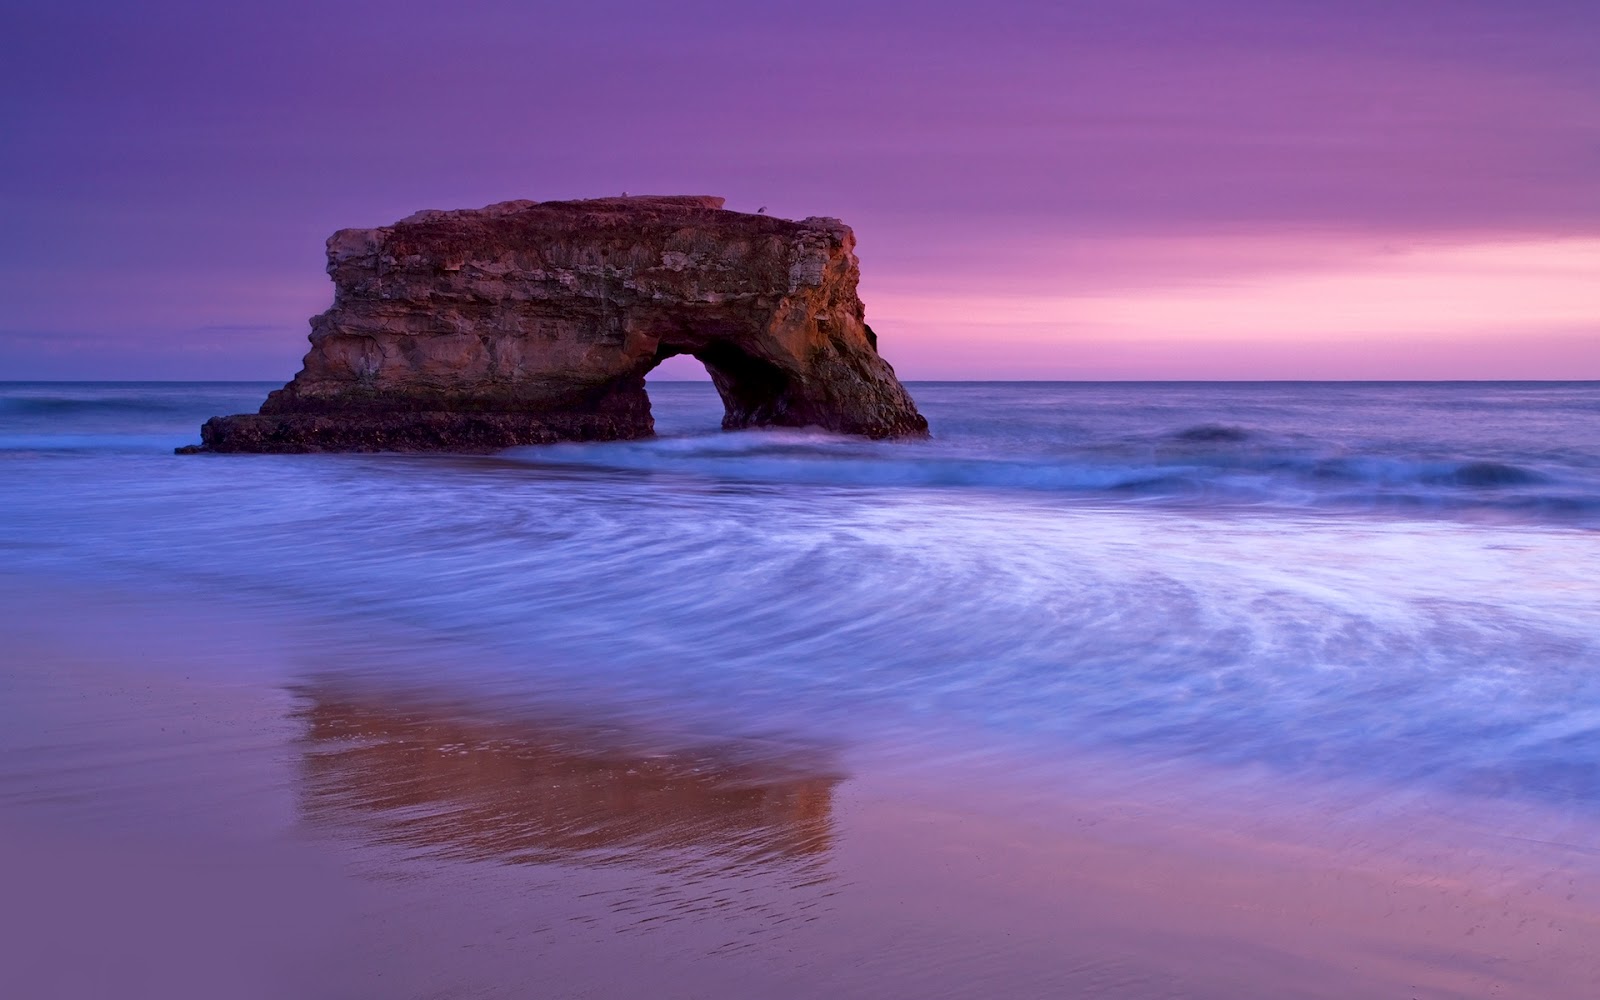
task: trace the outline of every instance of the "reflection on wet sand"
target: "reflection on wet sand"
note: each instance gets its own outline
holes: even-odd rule
[[[299,687],[295,717],[303,723],[303,813],[312,824],[356,831],[364,840],[414,849],[436,856],[524,863],[554,862],[675,864],[681,855],[724,871],[820,860],[830,846],[833,791],[840,779],[824,753],[802,748],[747,744],[664,748],[623,727],[491,715],[441,699],[392,695],[325,686]]]

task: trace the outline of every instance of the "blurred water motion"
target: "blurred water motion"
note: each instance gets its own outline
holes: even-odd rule
[[[720,869],[816,862],[830,848],[833,791],[841,779],[824,752],[810,748],[743,742],[701,746],[663,746],[654,737],[614,725],[521,717],[497,717],[448,700],[314,685],[299,687],[295,718],[304,724],[302,813],[313,824],[355,832],[367,840],[412,848],[430,855],[520,863],[678,863],[683,855]]]
[[[1091,748],[1142,757],[1159,769],[1179,760],[1293,777],[1309,795],[1346,781],[1386,786],[1400,802],[1415,794],[1473,794],[1505,804],[1600,811],[1600,657],[1595,614],[1600,594],[1600,386],[1594,383],[1320,384],[946,384],[915,387],[936,434],[930,442],[871,442],[803,432],[721,433],[721,405],[709,384],[652,385],[657,439],[516,449],[498,456],[173,456],[206,416],[258,406],[264,386],[0,384],[0,552],[16,573],[162,591],[197,609],[231,594],[261,618],[317,631],[315,669],[332,670],[326,650],[398,629],[409,638],[369,658],[374,672],[393,678],[412,649],[445,650],[425,675],[454,690],[497,691],[486,704],[572,704],[666,719],[719,738],[782,733],[846,748],[891,746],[919,759],[972,752],[1053,765]]]

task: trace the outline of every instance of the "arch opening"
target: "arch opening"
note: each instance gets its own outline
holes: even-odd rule
[[[788,424],[790,375],[780,367],[750,354],[726,340],[712,340],[689,346],[676,346],[664,343],[659,347],[646,375],[670,358],[689,356],[700,362],[723,405],[721,426],[725,431],[759,426]],[[683,365],[676,365],[674,374],[683,382],[686,373]]]

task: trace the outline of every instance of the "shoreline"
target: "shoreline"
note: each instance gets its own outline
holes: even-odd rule
[[[198,613],[159,598],[9,576],[3,581],[19,655],[5,682],[9,716],[32,712],[34,731],[8,726],[0,794],[6,879],[26,889],[1,907],[25,995],[41,995],[92,965],[80,953],[119,933],[146,979],[130,978],[121,996],[521,996],[535,986],[550,996],[931,995],[1585,997],[1600,968],[1589,946],[1600,937],[1600,863],[1572,845],[1513,844],[1447,818],[1394,813],[1392,823],[1310,810],[1296,822],[1195,807],[1151,780],[1110,795],[1116,775],[1071,786],[992,780],[1006,759],[926,764],[860,749],[733,741],[688,745],[604,716],[583,725],[501,713],[479,701],[381,687],[307,689],[297,677],[295,626],[261,617],[231,621],[226,600]],[[615,963],[619,948],[647,960]],[[254,968],[253,985],[226,978]]]

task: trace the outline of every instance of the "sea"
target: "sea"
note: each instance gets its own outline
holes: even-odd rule
[[[1314,828],[1343,845],[1414,859],[1443,841],[1460,850],[1515,850],[1531,867],[1567,871],[1600,861],[1600,382],[920,382],[907,385],[932,427],[928,440],[872,441],[792,428],[722,432],[720,403],[709,382],[650,382],[655,439],[513,448],[496,454],[174,455],[211,415],[254,411],[271,383],[0,382],[0,576],[31,599],[6,628],[94,629],[98,604],[119,604],[124,622],[101,640],[137,646],[146,628],[181,646],[188,627],[223,652],[184,664],[220,685],[265,685],[284,692],[288,724],[310,733],[316,706],[383,705],[397,717],[536,718],[629,756],[628,774],[688,751],[733,770],[801,760],[832,787],[859,774],[895,775],[939,795],[1012,794],[1005,811],[1048,825],[1085,799],[1174,812],[1232,830]],[[78,771],[16,763],[55,745],[14,668],[0,682],[14,768],[0,784],[0,808],[79,797],[82,823],[112,822]],[[361,799],[365,837],[392,845],[427,809],[411,800]],[[599,853],[654,840],[637,832],[589,844]],[[491,839],[454,837],[455,852],[495,854]],[[409,849],[436,852],[453,834],[437,830]],[[129,683],[158,666],[130,657]],[[587,812],[585,830],[621,814]],[[298,823],[321,816],[299,799]]]

